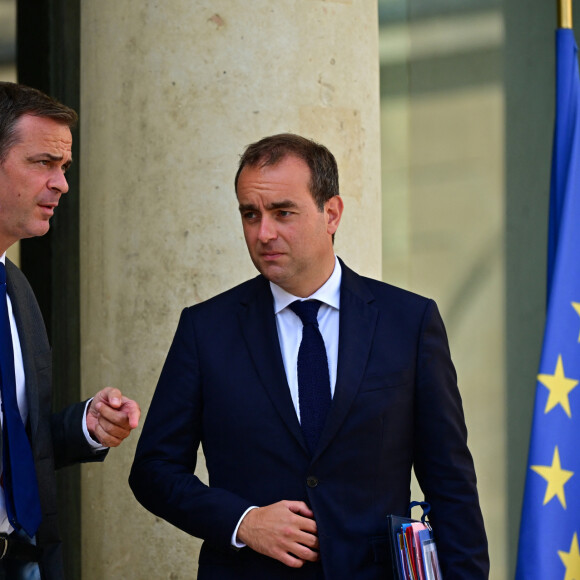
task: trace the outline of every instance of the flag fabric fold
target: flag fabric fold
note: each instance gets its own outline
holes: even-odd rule
[[[516,580],[553,579],[580,580],[580,245],[580,82],[576,44],[572,29],[559,29],[556,33],[556,113],[552,162],[548,256],[547,312],[542,353],[538,374],[519,540]]]

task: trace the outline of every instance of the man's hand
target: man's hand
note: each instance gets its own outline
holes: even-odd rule
[[[299,568],[307,561],[315,561],[319,560],[317,529],[316,523],[313,518],[314,514],[303,501],[281,501],[271,505],[250,510],[243,519],[238,529],[237,538],[255,551],[278,560],[290,567]]]
[[[91,437],[106,447],[116,447],[123,441],[138,424],[141,412],[138,403],[126,397],[116,388],[106,387],[97,393],[91,402],[87,411],[87,427]]]

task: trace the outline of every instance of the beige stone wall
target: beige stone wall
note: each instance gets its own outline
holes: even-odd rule
[[[232,184],[238,156],[245,145],[267,134],[291,130],[322,141],[336,154],[341,172],[346,213],[337,238],[336,250],[353,267],[371,276],[381,277],[381,239],[377,14],[375,0],[211,0],[101,0],[82,3],[81,134],[81,253],[82,389],[87,396],[104,384],[117,385],[139,400],[146,411],[182,308],[205,299],[255,274],[244,247]],[[83,580],[194,579],[199,543],[140,508],[126,484],[138,432],[120,449],[112,452],[104,465],[83,467]]]

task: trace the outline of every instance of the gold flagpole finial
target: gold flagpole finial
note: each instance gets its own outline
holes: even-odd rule
[[[566,28],[570,29],[573,28],[572,17],[572,0],[558,0],[558,28]]]

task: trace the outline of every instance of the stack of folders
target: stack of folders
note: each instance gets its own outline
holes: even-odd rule
[[[421,522],[398,516],[388,515],[390,537],[391,557],[394,579],[399,580],[442,580],[442,576],[437,555],[437,551],[432,529],[424,516]]]

